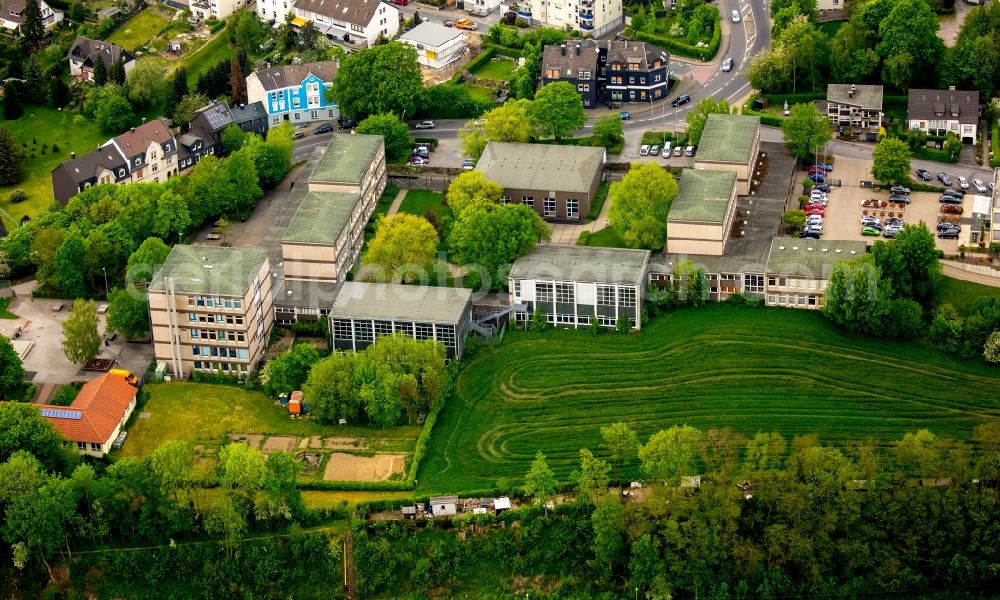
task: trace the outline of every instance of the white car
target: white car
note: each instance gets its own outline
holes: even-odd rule
[[[960,176],[956,179],[958,179],[958,183],[962,190],[963,189],[967,189],[969,188],[969,184],[968,180],[964,177]]]
[[[861,225],[880,225],[880,222],[878,218],[873,216],[862,216],[861,219]]]
[[[642,145],[639,152],[640,156],[646,156],[648,155],[650,150],[650,146],[648,145]]]
[[[828,195],[826,193],[816,190],[817,191],[812,191],[810,194],[810,198],[828,199]]]
[[[416,124],[414,128],[419,130],[422,129],[433,129],[437,126],[434,121],[428,121],[423,121]]]
[[[727,57],[724,61],[721,69],[723,72],[727,72],[731,71],[734,65],[734,61],[732,57]]]
[[[976,178],[972,180],[973,187],[980,193],[987,193],[987,188],[982,180]]]
[[[823,233],[823,225],[820,223],[806,223],[805,231],[813,232],[818,233]]]
[[[738,23],[741,21],[741,17],[739,11],[734,9],[731,13],[732,22],[734,23]]]

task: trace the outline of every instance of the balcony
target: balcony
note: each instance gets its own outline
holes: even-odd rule
[[[593,20],[594,20],[594,16],[592,12],[586,12],[586,13],[581,10],[579,14],[579,18],[581,22],[586,20],[592,24]]]
[[[580,5],[583,9],[583,7],[588,8],[592,8],[594,3],[593,4],[593,0],[580,0]]]
[[[581,20],[580,24],[579,25],[581,30],[584,31],[593,31],[594,27],[593,23],[588,23]]]
[[[532,19],[532,13],[530,9],[526,7],[524,8],[519,7],[516,12],[517,16],[526,19]]]

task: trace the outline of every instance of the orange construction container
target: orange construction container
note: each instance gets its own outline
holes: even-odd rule
[[[301,409],[302,391],[293,391],[289,400],[288,407],[289,413],[292,414],[297,415],[301,414]]]

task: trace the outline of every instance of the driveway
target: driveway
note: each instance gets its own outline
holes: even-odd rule
[[[937,34],[947,47],[954,47],[959,31],[967,15],[974,7],[963,0],[959,0],[954,3],[955,14],[939,18],[939,29]],[[984,5],[988,2],[983,1]]]

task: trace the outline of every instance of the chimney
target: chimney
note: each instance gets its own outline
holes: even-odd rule
[[[71,159],[75,159],[76,158],[76,154],[75,152],[71,152]]]
[[[849,98],[853,98],[856,91],[856,85],[852,84],[848,91],[848,96]]]
[[[131,127],[130,130],[131,133],[135,133],[136,129],[135,127]]]
[[[561,55],[564,56],[566,55],[566,46],[564,42],[562,45],[561,43]]]

